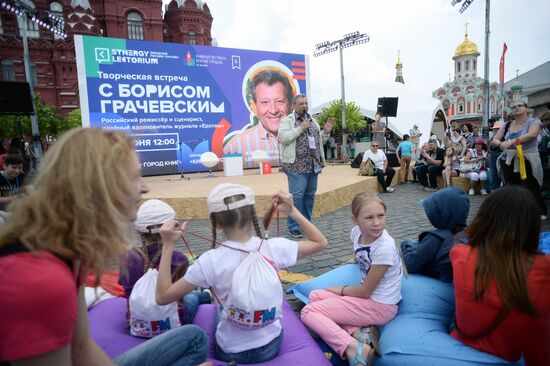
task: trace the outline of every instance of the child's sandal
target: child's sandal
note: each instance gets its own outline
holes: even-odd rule
[[[367,366],[372,366],[373,360],[375,356],[376,351],[372,348],[370,348],[370,349],[366,358],[367,359],[363,359],[363,348],[365,344],[365,342],[363,341],[359,341],[359,343],[357,351],[354,357],[350,360],[349,361],[349,365],[352,366],[356,366],[360,365]]]
[[[361,328],[356,338],[359,342],[363,341],[367,344],[373,349],[374,349],[377,355],[383,355],[379,343],[379,331],[377,327],[372,325],[368,327]]]

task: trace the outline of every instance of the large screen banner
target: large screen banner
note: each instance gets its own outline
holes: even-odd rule
[[[308,94],[306,80],[307,56],[298,54],[279,53],[171,43],[150,42],[87,36],[75,36],[80,102],[83,126],[124,131],[134,136],[144,175],[176,174],[202,171],[206,169],[200,162],[201,153],[212,151],[218,156],[241,154],[244,167],[256,167],[259,163],[252,161],[252,153],[257,150],[265,151],[273,165],[280,165],[277,135],[280,119],[291,112],[292,98],[298,94]]]

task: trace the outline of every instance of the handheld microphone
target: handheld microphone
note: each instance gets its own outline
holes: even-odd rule
[[[311,124],[311,115],[306,111],[304,114],[304,120],[309,120]],[[309,134],[309,126],[305,131],[306,134]]]

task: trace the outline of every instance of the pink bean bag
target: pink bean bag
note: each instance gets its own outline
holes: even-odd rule
[[[126,299],[122,298],[115,298],[101,302],[89,311],[89,316],[91,335],[98,345],[112,358],[140,344],[146,340],[129,335],[126,331],[125,325]],[[284,366],[295,365],[314,366],[331,365],[322,351],[293,311],[289,304],[285,300],[283,308],[283,316],[282,323],[284,331],[283,339],[278,356],[272,360],[260,365],[279,365]],[[193,322],[202,328],[207,334],[209,341],[209,360],[213,361],[216,365],[225,363],[214,358],[214,342],[216,309],[214,305],[201,305]]]

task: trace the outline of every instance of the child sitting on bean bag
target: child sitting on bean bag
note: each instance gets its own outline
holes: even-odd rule
[[[451,187],[438,191],[418,203],[423,207],[430,222],[436,229],[420,233],[417,241],[408,239],[400,243],[406,267],[409,273],[417,273],[447,282],[452,282],[453,278],[452,268],[449,257],[449,252],[455,243],[455,235],[466,228],[466,222],[470,205],[469,198],[462,189]]]

